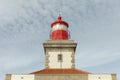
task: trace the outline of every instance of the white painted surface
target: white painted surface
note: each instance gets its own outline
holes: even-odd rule
[[[52,31],[57,30],[63,30],[67,31],[68,30],[67,26],[66,26],[62,24],[55,24],[57,25],[53,26]]]
[[[112,80],[112,75],[110,74],[89,74],[88,76],[88,80]]]
[[[50,55],[49,59],[50,63],[49,61],[49,67],[52,68],[71,68],[72,64],[71,59],[72,61],[72,56],[71,58],[72,52],[49,52],[48,54]],[[62,54],[63,58],[63,61],[62,62],[58,62],[58,54]]]
[[[18,74],[14,75],[11,76],[11,80],[34,80],[34,75],[28,74],[30,75],[16,75]]]

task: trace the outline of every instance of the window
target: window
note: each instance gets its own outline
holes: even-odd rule
[[[101,79],[101,77],[98,77],[98,79]]]
[[[62,62],[62,54],[58,54],[58,62]]]
[[[23,77],[20,78],[23,79]]]

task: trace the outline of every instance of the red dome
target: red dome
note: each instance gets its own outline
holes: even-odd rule
[[[59,16],[57,21],[56,21],[51,24],[51,28],[52,27],[57,24],[63,24],[68,27],[69,27],[68,23],[64,21],[63,21],[61,16]]]

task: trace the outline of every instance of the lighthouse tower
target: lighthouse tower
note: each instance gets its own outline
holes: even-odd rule
[[[68,31],[68,28],[69,26],[67,22],[63,21],[61,16],[59,16],[58,19],[59,20],[57,20],[51,24],[51,26],[52,30],[50,36],[51,34],[51,40],[47,40],[44,44],[45,54],[46,58],[46,62],[45,64],[46,68],[53,69],[59,69],[68,68],[66,69],[71,68],[75,68],[75,60],[74,58],[76,45],[77,45],[73,40],[69,40],[69,35],[70,35]]]
[[[77,74],[89,74],[89,72],[84,71],[76,69],[75,66],[75,52],[77,44],[74,40],[70,40],[69,37],[70,39],[70,34],[68,28],[69,28],[69,24],[65,21],[61,19],[63,18],[60,16],[58,16],[58,19],[51,24],[51,28],[50,39],[45,41],[45,43],[43,43],[45,55],[45,69],[31,73],[34,74],[74,74],[72,73]]]

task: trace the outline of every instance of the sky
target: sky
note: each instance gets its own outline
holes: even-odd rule
[[[44,69],[45,58],[43,44],[45,41],[51,39],[49,38],[51,27],[51,23],[57,20],[59,8],[61,7],[62,16],[63,20],[64,20],[69,23],[69,29],[71,36],[70,40],[75,40],[77,43],[76,53],[75,56],[76,64],[76,68],[84,70],[93,73],[116,73],[117,75],[117,80],[120,80],[120,9],[120,0],[68,0],[62,1],[61,5],[59,0],[0,0],[0,80],[5,80],[5,74],[11,74],[20,73],[26,74],[42,69]]]

